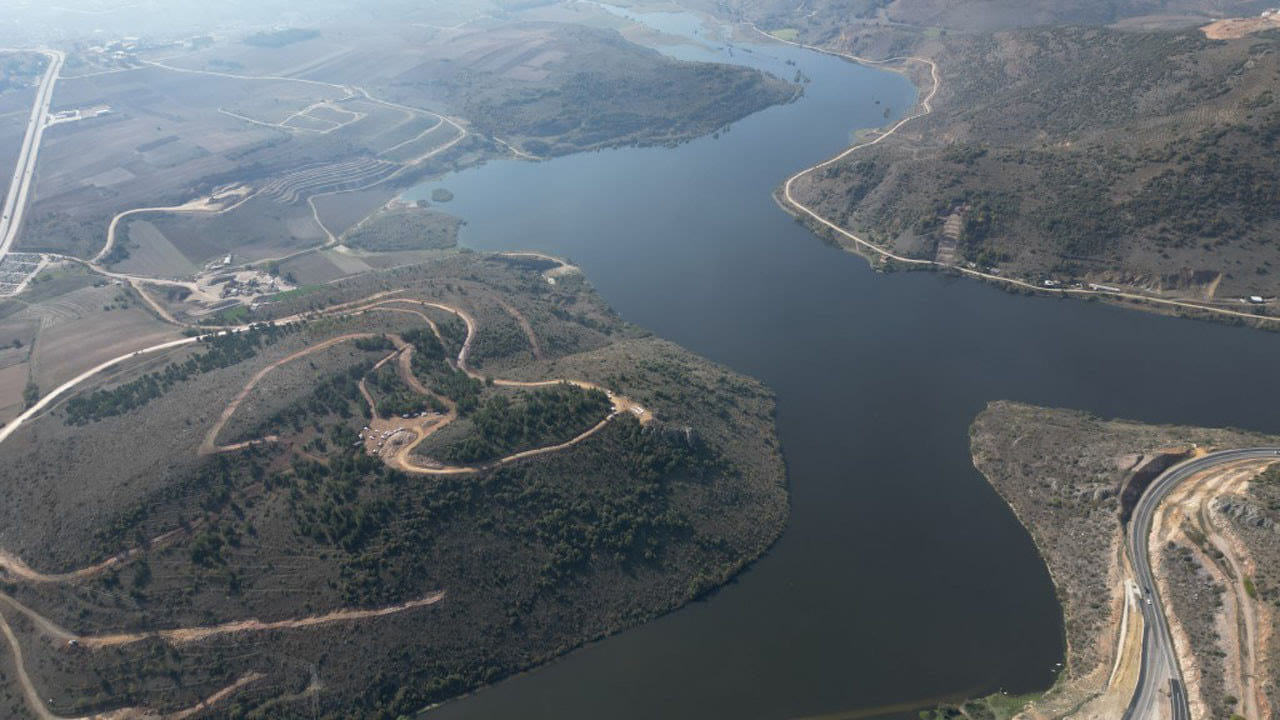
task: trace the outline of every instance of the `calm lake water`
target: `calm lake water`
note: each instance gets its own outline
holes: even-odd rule
[[[673,148],[623,149],[532,163],[499,160],[416,188],[415,197],[445,186],[457,196],[446,208],[466,219],[463,244],[480,249],[535,249],[572,258],[621,316],[716,361],[763,380],[777,392],[779,430],[790,474],[793,509],[789,529],[771,552],[736,581],[708,599],[438,709],[429,717],[547,720],[862,717],[870,709],[942,696],[1044,689],[1063,655],[1060,612],[1044,567],[1024,530],[971,464],[966,429],[988,400],[1011,399],[1150,421],[1239,426],[1280,432],[1275,404],[1280,336],[1163,317],[1083,302],[1011,296],[988,286],[930,273],[875,274],[862,259],[824,245],[771,202],[770,193],[787,175],[841,150],[856,128],[880,126],[912,105],[916,93],[904,78],[789,46],[759,45],[728,50],[677,46],[672,55],[751,64],[790,80],[797,68],[812,79],[802,100],[755,114],[722,133]],[[685,15],[646,17],[669,32],[692,33],[697,23]]]

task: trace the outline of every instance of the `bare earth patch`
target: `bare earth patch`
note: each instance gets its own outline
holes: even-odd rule
[[[1239,38],[1269,29],[1280,28],[1280,13],[1269,11],[1269,13],[1258,17],[1242,18],[1229,18],[1216,21],[1200,28],[1207,38],[1216,40]]]

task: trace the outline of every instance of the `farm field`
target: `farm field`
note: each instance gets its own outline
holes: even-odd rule
[[[153,224],[145,220],[129,220],[121,231],[123,237],[116,241],[122,243],[128,255],[124,260],[111,264],[112,269],[119,272],[161,278],[191,276],[198,270],[198,265],[180,250]]]
[[[375,188],[368,190],[361,190],[316,196],[313,201],[320,219],[330,231],[339,236],[344,236],[363,220],[371,216],[380,208],[394,197],[395,191],[389,188]]]
[[[269,197],[259,196],[247,201],[234,210],[219,214],[185,214],[169,213],[153,216],[149,223],[191,264],[198,265],[233,253],[242,260],[257,260],[281,255],[320,244],[325,238],[324,232],[316,223],[306,204],[279,202]]]
[[[0,366],[0,422],[7,423],[17,416],[24,410],[25,404],[22,397],[22,393],[28,381],[29,375],[29,365],[25,360]]]
[[[376,154],[401,142],[377,143],[376,137],[410,120],[416,122],[429,113],[380,106],[354,97],[341,88],[318,84],[186,74],[152,66],[100,77],[67,80],[60,86],[54,108],[110,105],[111,114],[53,127],[46,135],[28,228],[20,245],[26,249],[91,256],[103,247],[109,222],[114,214],[137,208],[181,205],[229,183],[247,184],[286,204],[299,204],[312,195],[386,180],[401,165],[376,158]],[[314,123],[301,117],[320,117]]]
[[[178,330],[161,322],[127,290],[117,284],[77,289],[60,297],[31,307],[15,316],[19,318],[34,317],[40,322],[40,330],[35,339],[31,360],[33,381],[42,389],[49,389],[102,362],[137,349],[180,337]]]

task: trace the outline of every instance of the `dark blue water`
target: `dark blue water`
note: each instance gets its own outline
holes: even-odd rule
[[[1045,570],[1025,532],[971,464],[966,429],[988,400],[1011,399],[1147,420],[1280,430],[1275,408],[1280,337],[1082,302],[1012,296],[987,286],[934,274],[876,274],[859,258],[824,245],[770,202],[770,192],[788,175],[847,146],[852,129],[883,125],[886,105],[897,114],[915,99],[905,79],[800,49],[768,45],[752,52],[679,48],[682,56],[747,62],[789,79],[798,67],[813,80],[802,100],[748,117],[717,139],[707,137],[673,149],[628,149],[567,157],[544,163],[494,162],[421,187],[414,194],[445,186],[457,196],[447,209],[467,219],[462,242],[481,249],[535,249],[572,258],[622,317],[766,383],[778,393],[778,426],[790,473],[793,507],[790,526],[773,551],[733,584],[706,601],[573,653],[562,660],[438,709],[431,717],[584,720],[837,717],[869,708],[947,695],[1043,689],[1063,655],[1060,612]]]

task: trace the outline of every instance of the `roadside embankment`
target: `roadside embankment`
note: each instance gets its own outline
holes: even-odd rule
[[[1063,609],[1066,656],[1058,683],[1026,707],[1037,717],[1118,718],[1124,711],[1136,681],[1140,655],[1142,615],[1136,605],[1142,601],[1127,580],[1130,572],[1122,541],[1126,516],[1149,483],[1177,461],[1204,449],[1263,445],[1276,439],[1245,431],[1177,426],[1157,426],[1122,420],[1104,420],[1079,411],[1043,408],[1004,401],[991,403],[975,420],[969,432],[974,463],[1028,531],[1046,565]],[[1171,584],[1171,605],[1181,607],[1180,589]]]

